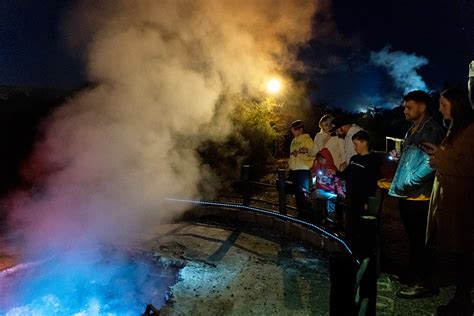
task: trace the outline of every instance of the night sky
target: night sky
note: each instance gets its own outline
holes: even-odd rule
[[[0,0],[0,85],[57,88],[70,89],[78,86],[84,81],[80,62],[67,50],[61,34],[62,18],[68,4],[72,1],[66,0],[48,0],[44,1],[26,0]]]
[[[341,39],[330,41],[325,39],[312,41],[304,53],[307,64],[316,68],[311,77],[316,81],[314,96],[345,108],[357,107],[357,102],[378,101],[382,105],[399,101],[403,91],[394,87],[394,82],[389,77],[386,70],[372,65],[369,61],[370,52],[379,51],[385,47],[389,47],[390,51],[401,51],[407,54],[426,58],[429,63],[419,69],[418,73],[426,83],[428,89],[438,90],[448,85],[460,84],[466,85],[468,73],[468,64],[474,57],[474,1],[442,0],[390,0],[384,1],[370,0],[352,1],[334,0],[332,4],[332,17]]]
[[[400,51],[428,59],[428,63],[420,68],[419,72],[429,89],[438,90],[446,84],[463,83],[467,81],[468,64],[474,57],[474,26],[467,22],[474,21],[474,4],[467,0],[423,0],[419,1],[401,0],[389,0],[385,1],[369,0],[353,1],[333,0],[330,9],[330,15],[316,17],[314,24],[315,34],[319,33],[322,25],[331,30],[322,35],[318,35],[300,52],[300,57],[307,66],[306,78],[313,82],[311,96],[317,99],[324,99],[335,105],[351,109],[375,95],[372,102],[383,102],[404,92],[395,87],[385,69],[375,66],[369,62],[370,53],[379,51],[386,47],[391,51]],[[0,85],[27,86],[70,89],[82,85],[85,81],[81,62],[66,47],[61,28],[64,14],[72,0],[0,0]]]

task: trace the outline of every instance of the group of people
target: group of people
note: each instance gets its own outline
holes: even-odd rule
[[[291,128],[294,137],[290,147],[289,176],[295,188],[296,205],[302,218],[319,223],[323,218],[322,213],[326,213],[326,216],[341,224],[343,215],[336,211],[337,201],[342,199],[350,201],[350,206],[345,214],[345,232],[349,238],[354,238],[357,234],[357,220],[368,208],[368,198],[375,195],[381,162],[378,156],[369,150],[369,134],[359,126],[353,123],[346,117],[342,116],[334,118],[329,113],[320,119],[319,126],[321,130],[316,135],[313,141],[308,134],[304,132],[304,126],[302,121],[298,120],[292,123]],[[310,195],[316,199],[325,201],[323,210],[319,207],[310,207]]]
[[[391,151],[391,158],[399,163],[387,194],[398,200],[401,221],[407,234],[409,243],[409,260],[412,276],[397,294],[404,298],[417,298],[435,295],[440,292],[431,280],[434,253],[455,253],[456,291],[450,303],[438,307],[438,315],[473,315],[471,292],[473,279],[474,219],[474,113],[468,95],[462,88],[450,88],[440,93],[439,110],[443,117],[443,124],[439,123],[429,115],[430,94],[419,90],[406,94],[403,99],[404,115],[412,124],[405,136],[401,152]],[[324,115],[319,122],[321,130],[313,140],[304,131],[303,122],[299,120],[292,123],[291,128],[294,138],[291,144],[289,164],[290,180],[294,183],[297,208],[301,210],[311,210],[308,197],[311,193],[328,201],[326,208],[330,213],[341,194],[333,179],[345,179],[344,193],[350,203],[346,216],[346,232],[348,237],[357,236],[357,220],[367,210],[369,197],[375,195],[381,162],[378,156],[369,151],[369,134],[360,127],[343,117],[333,118],[329,115]],[[313,187],[310,181],[311,177],[316,180]]]

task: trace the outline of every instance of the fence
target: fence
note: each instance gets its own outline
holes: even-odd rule
[[[330,315],[375,315],[376,311],[378,260],[378,225],[377,216],[363,216],[360,221],[361,225],[361,236],[358,243],[351,246],[340,236],[322,226],[305,222],[287,214],[287,209],[297,209],[287,204],[287,191],[286,170],[280,168],[277,172],[277,180],[274,185],[260,182],[250,181],[250,165],[242,166],[240,182],[242,191],[242,204],[226,203],[211,201],[203,201],[173,200],[180,202],[188,202],[211,207],[218,207],[233,208],[245,211],[260,213],[273,216],[283,220],[300,224],[341,245],[345,251],[336,253],[331,255],[329,265],[331,283],[330,302]],[[254,186],[259,186],[278,191],[278,203],[252,198]],[[251,206],[251,201],[258,201],[278,207],[278,212],[267,209]],[[369,204],[369,208],[376,215],[380,204],[376,198],[372,198]]]

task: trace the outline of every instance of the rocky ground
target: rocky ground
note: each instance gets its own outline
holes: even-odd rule
[[[180,270],[177,283],[171,287],[173,297],[170,305],[162,309],[163,315],[327,315],[329,310],[329,278],[326,254],[320,251],[314,251],[303,245],[285,239],[272,233],[253,230],[243,230],[237,227],[226,227],[219,224],[190,223],[168,226],[169,232],[149,241],[146,246],[163,260],[177,259],[186,261],[185,267]]]
[[[169,226],[166,233],[149,240],[146,247],[162,260],[184,260],[187,264],[180,270],[177,283],[170,288],[173,295],[170,305],[162,308],[163,315],[329,315],[329,293],[330,289],[327,254],[266,231],[224,226],[220,224],[189,223]],[[437,306],[448,301],[454,290],[452,286],[443,287],[439,295],[431,298],[412,300],[400,299],[395,295],[401,284],[393,279],[389,273],[381,272],[378,282],[377,315],[433,315]]]

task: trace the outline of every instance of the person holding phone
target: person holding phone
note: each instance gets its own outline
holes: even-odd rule
[[[298,211],[298,217],[304,217],[306,216],[305,212],[309,211],[310,177],[310,170],[313,164],[314,157],[310,154],[313,146],[313,142],[310,136],[304,130],[304,124],[302,120],[297,120],[291,123],[290,129],[293,137],[290,147],[290,154],[288,162],[289,170],[289,177],[293,184],[295,192],[295,200]]]
[[[426,237],[427,244],[432,246],[437,253],[454,253],[455,257],[456,285],[456,291],[452,300],[446,305],[438,306],[438,315],[473,315],[473,307],[470,293],[472,288],[473,278],[474,220],[474,116],[467,93],[463,90],[458,88],[450,88],[441,93],[439,109],[445,120],[449,122],[449,129],[440,147],[428,142],[422,144],[429,155],[431,166],[436,168],[436,177],[431,199]]]

